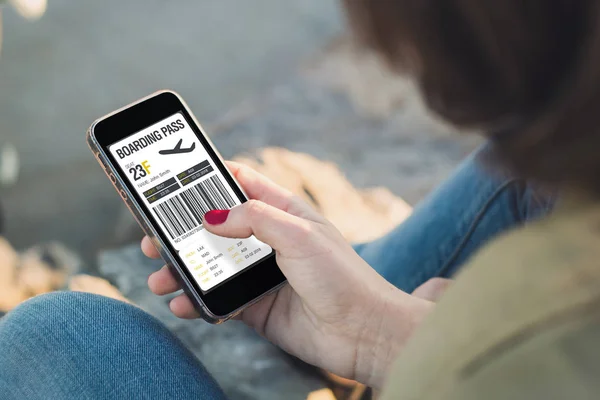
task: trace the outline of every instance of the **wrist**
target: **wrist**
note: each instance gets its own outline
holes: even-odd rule
[[[386,289],[376,293],[374,312],[368,317],[360,336],[356,352],[355,368],[354,375],[356,380],[377,389],[381,388],[394,361],[413,333],[428,313],[432,310],[434,303],[412,296],[390,285]]]

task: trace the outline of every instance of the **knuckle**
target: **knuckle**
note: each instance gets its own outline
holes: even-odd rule
[[[238,167],[236,175],[236,178],[244,180],[243,179],[243,178],[248,176],[248,175],[252,170],[250,167],[244,164],[239,164]]]
[[[254,220],[264,218],[265,210],[266,208],[266,204],[260,201],[252,199],[247,202],[246,203],[245,207],[247,215],[250,220]]]
[[[307,205],[308,203],[300,196],[291,192],[289,192],[289,202],[297,206]]]
[[[315,230],[312,225],[307,221],[303,221],[295,225],[293,229],[294,237],[295,241],[299,243],[304,243],[309,240],[313,239],[315,235]]]
[[[288,207],[287,211],[295,215],[303,217],[306,215],[308,210],[313,210],[313,206],[306,201],[305,199],[298,195],[290,192],[288,199]]]
[[[296,194],[291,194],[289,198],[289,205],[287,211],[299,217],[322,223],[325,223],[326,221],[320,213],[316,209],[319,205],[316,199],[313,205],[302,197]]]

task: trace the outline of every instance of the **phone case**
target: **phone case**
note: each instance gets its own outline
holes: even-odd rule
[[[108,160],[102,149],[96,141],[93,134],[93,127],[99,122],[132,106],[162,93],[167,92],[176,95],[186,109],[196,125],[204,132],[204,131],[185,101],[175,92],[167,90],[162,90],[138,100],[98,119],[91,125],[86,134],[86,141],[98,162],[143,231],[151,240],[172,273],[176,278],[202,318],[209,323],[218,324],[232,318],[240,313],[246,308],[257,302],[262,298],[280,289],[286,282],[279,285],[234,311],[224,316],[215,315],[208,309],[182,269],[170,252],[137,203],[133,201],[133,197],[115,169]],[[225,164],[224,160],[208,136],[204,135],[210,145],[221,162]],[[248,197],[233,175],[226,169],[228,173],[247,199]]]

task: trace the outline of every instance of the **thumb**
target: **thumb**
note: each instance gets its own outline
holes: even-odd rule
[[[287,255],[291,252],[297,253],[302,250],[302,245],[310,235],[310,222],[287,213],[258,200],[250,200],[229,210],[214,210],[206,213],[203,223],[205,228],[210,232],[220,236],[232,238],[246,238],[253,235],[261,241],[269,245],[283,255]]]

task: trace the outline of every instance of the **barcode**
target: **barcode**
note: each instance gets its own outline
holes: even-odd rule
[[[191,231],[200,225],[206,212],[216,209],[229,209],[236,205],[231,196],[217,175],[215,175],[205,180],[175,196],[157,205],[153,209],[158,218],[173,240]]]

